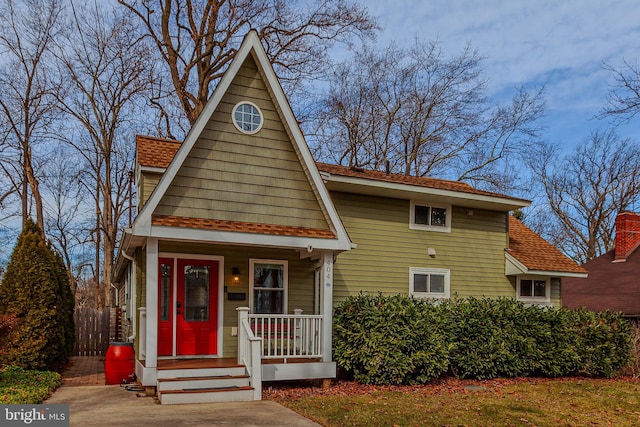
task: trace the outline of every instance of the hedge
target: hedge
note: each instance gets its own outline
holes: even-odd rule
[[[500,377],[537,376],[551,377],[579,375],[611,377],[628,363],[631,357],[631,328],[619,314],[608,312],[601,313],[536,306],[529,306],[510,298],[488,299],[468,298],[434,302],[402,295],[390,296],[361,294],[347,299],[336,308],[334,322],[334,357],[339,368],[361,383],[382,384],[404,384],[425,383],[446,373],[461,378],[487,379]]]

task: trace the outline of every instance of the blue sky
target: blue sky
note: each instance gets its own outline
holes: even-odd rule
[[[438,40],[446,56],[460,53],[468,42],[485,58],[485,76],[488,80],[489,95],[501,102],[511,98],[513,87],[523,84],[545,85],[548,110],[543,138],[567,146],[572,146],[580,142],[594,129],[608,127],[607,121],[592,119],[605,105],[609,86],[613,81],[611,72],[602,68],[603,62],[618,68],[625,60],[634,63],[640,61],[640,4],[635,0],[438,0],[361,0],[368,8],[371,14],[378,17],[383,31],[378,40],[385,44],[394,39],[399,45],[412,43],[415,37],[425,41]],[[640,118],[619,128],[619,134],[640,140]]]

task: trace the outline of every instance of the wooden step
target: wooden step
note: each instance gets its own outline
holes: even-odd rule
[[[158,391],[180,390],[188,389],[211,388],[222,388],[227,387],[250,386],[250,375],[222,375],[220,376],[186,377],[160,378],[157,381],[157,387]]]
[[[191,368],[165,368],[157,370],[157,378],[160,379],[176,378],[191,377],[214,377],[231,375],[232,376],[238,376],[245,375],[246,371],[245,367],[241,365],[230,367],[213,367]]]
[[[239,386],[237,387],[203,388],[162,391],[158,391],[158,399],[163,404],[177,404],[200,403],[227,402],[249,401],[253,400],[253,395],[254,391],[253,387],[247,386]]]

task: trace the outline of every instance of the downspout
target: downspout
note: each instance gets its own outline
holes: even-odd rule
[[[131,293],[130,298],[131,309],[132,323],[132,328],[133,334],[127,338],[127,342],[133,342],[136,337],[137,318],[136,305],[136,298],[135,300],[136,291],[134,287],[135,283],[135,275],[133,271],[129,271],[130,276],[129,279],[131,283],[130,290]],[[136,260],[123,251],[121,253],[123,257],[131,262],[131,266],[133,266]]]

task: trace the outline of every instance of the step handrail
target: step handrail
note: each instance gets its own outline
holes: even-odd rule
[[[261,400],[262,394],[262,368],[261,363],[263,342],[262,338],[255,336],[249,323],[249,307],[237,307],[238,315],[238,363],[243,364],[246,368],[250,377],[250,382],[254,390],[254,400]]]

